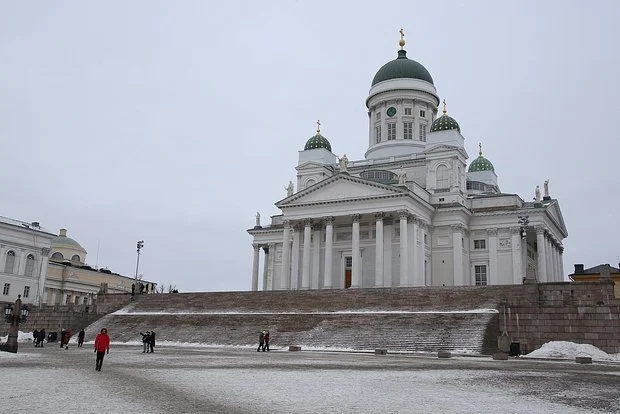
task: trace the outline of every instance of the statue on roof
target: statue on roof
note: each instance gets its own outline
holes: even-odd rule
[[[255,225],[256,227],[260,227],[261,226],[260,221],[260,214],[258,211],[256,214],[256,221]]]
[[[544,195],[545,199],[548,198],[550,198],[549,189],[549,179],[548,179],[544,181]]]
[[[541,201],[541,194],[540,190],[539,185],[537,185],[535,191],[535,202],[540,203]]]
[[[289,183],[287,187],[285,187],[285,189],[287,192],[287,197],[293,195],[294,191],[294,186],[292,181],[289,181]]]
[[[348,159],[345,153],[343,155],[339,160],[340,171],[343,172],[348,172],[347,167]]]
[[[405,185],[406,183],[407,175],[405,171],[402,171],[398,176],[398,185]]]

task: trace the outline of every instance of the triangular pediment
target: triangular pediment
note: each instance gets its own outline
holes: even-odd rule
[[[443,143],[432,146],[424,151],[425,154],[434,154],[446,152],[451,151],[456,151],[466,158],[468,157],[467,153],[465,152],[463,148],[458,146]]]
[[[325,168],[329,167],[325,164],[314,161],[307,161],[300,164],[295,167],[298,170],[314,168]]]
[[[325,203],[347,201],[357,201],[367,199],[390,197],[399,195],[408,194],[408,190],[404,188],[400,188],[350,176],[347,174],[339,174],[334,176],[313,185],[275,204],[279,207],[296,206],[307,204]]]
[[[556,224],[563,233],[565,237],[568,235],[567,229],[558,203],[556,199],[552,203],[547,206],[546,211],[551,218]]]

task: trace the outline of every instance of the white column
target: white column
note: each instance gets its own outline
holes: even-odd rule
[[[417,251],[415,225],[414,223],[416,220],[415,216],[409,215],[407,222],[407,226],[408,240],[407,244],[408,248],[408,273],[407,286],[415,286],[417,258]]]
[[[384,235],[383,222],[384,212],[379,212],[375,213],[376,227],[376,234],[375,269],[375,287],[384,287],[384,276],[383,272],[384,266]]]
[[[299,225],[295,225],[293,229],[293,239],[292,254],[291,277],[291,290],[298,289],[299,285],[299,260],[301,232],[302,227]]]
[[[253,261],[252,280],[251,285],[252,291],[258,291],[259,266],[259,261],[260,245],[258,244],[252,244],[254,253],[253,256]]]
[[[547,277],[546,282],[551,282],[553,279],[552,257],[551,244],[551,238],[549,233],[545,231],[545,243],[546,249],[545,253],[546,263],[546,267]]]
[[[50,249],[48,248],[41,248],[41,256],[40,260],[39,269],[40,275],[39,273],[38,292],[38,300],[37,302],[39,306],[47,302],[47,298],[43,296],[45,292],[45,286]]]
[[[359,223],[361,216],[358,214],[354,214],[352,217],[353,222],[352,225],[352,277],[351,288],[361,288],[361,267],[360,244]]]
[[[536,227],[537,243],[537,282],[546,282],[547,278],[546,269],[545,240],[545,231],[543,227]]]
[[[4,272],[6,263],[6,254],[8,249],[7,248],[5,245],[1,245],[0,248],[0,272]]]
[[[281,284],[280,288],[284,290],[289,289],[290,285],[290,269],[291,237],[291,233],[290,222],[286,219],[283,224],[284,224],[283,238],[282,261],[281,280]]]
[[[16,264],[16,269],[15,274],[18,275],[23,275],[25,270],[25,262],[26,254],[23,248],[22,250],[16,251],[16,256],[15,260]]]
[[[458,286],[469,285],[470,283],[468,280],[467,284],[464,279],[463,264],[462,241],[462,237],[463,227],[460,225],[452,225],[451,228],[453,237],[452,241],[453,247],[453,271],[454,273],[453,278],[454,282],[454,286]]]
[[[313,239],[311,256],[312,254],[311,278],[310,285],[312,289],[319,289],[320,267],[320,250],[322,235],[322,225],[320,222],[314,224],[313,229]]]
[[[408,286],[408,252],[408,235],[407,231],[408,215],[408,211],[399,211],[400,225],[400,239],[399,237],[400,245],[400,281],[399,286],[404,287]]]
[[[383,220],[384,228],[384,236],[383,241],[384,249],[383,282],[384,287],[392,287],[393,281],[392,269],[393,249],[392,243],[393,233],[393,219],[390,217]]]
[[[498,270],[497,239],[498,229],[494,228],[490,229],[487,229],[488,239],[489,265],[488,285],[496,285],[499,283]]]
[[[554,282],[560,282],[562,278],[560,274],[559,255],[559,242],[556,240],[554,240],[553,248],[554,266]]]
[[[334,217],[329,216],[324,218],[326,225],[326,230],[325,228],[326,236],[325,246],[324,269],[324,287],[328,289],[333,287],[332,275],[333,265],[333,223]]]
[[[263,291],[272,289],[271,288],[268,278],[269,260],[269,247],[266,245],[263,246],[264,255],[264,259],[263,280]]]
[[[521,229],[518,227],[510,227],[511,235],[511,243],[512,265],[512,274],[513,272],[512,283],[515,284],[522,284],[524,275],[523,274],[522,260],[521,251]]]
[[[303,248],[302,271],[302,289],[310,289],[310,259],[311,237],[311,219],[304,219],[304,241]]]
[[[416,273],[417,281],[416,286],[426,286],[425,257],[425,250],[424,237],[426,225],[419,218],[415,225],[417,241],[416,243],[418,257],[416,263]]]
[[[559,248],[559,264],[561,278],[560,281],[564,281],[565,276],[564,272],[563,259],[563,253],[564,249],[561,245]]]

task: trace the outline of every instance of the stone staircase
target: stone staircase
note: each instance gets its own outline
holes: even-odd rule
[[[465,287],[461,288],[397,288],[297,291],[187,293],[183,294],[158,294],[138,296],[131,304],[96,321],[86,329],[87,338],[93,338],[102,327],[107,327],[114,342],[140,341],[140,332],[151,330],[156,332],[158,341],[184,342],[208,345],[257,346],[258,330],[270,330],[272,348],[286,348],[291,345],[298,345],[303,348],[370,350],[384,348],[391,352],[436,352],[440,350],[478,354],[490,354],[496,351],[499,332],[499,314],[500,290],[486,288]]]

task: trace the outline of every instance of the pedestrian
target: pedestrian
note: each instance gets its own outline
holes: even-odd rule
[[[68,327],[65,331],[64,335],[64,339],[65,349],[69,350],[68,349],[68,347],[69,341],[72,335],[72,332]]]
[[[143,353],[147,352],[150,342],[150,332],[148,331],[145,333],[140,333],[142,336],[143,349]]]
[[[264,339],[265,333],[262,331],[260,331],[259,334],[259,345],[257,349],[257,352],[263,350],[264,352],[263,346],[264,348]]]
[[[64,327],[61,331],[60,338],[60,347],[61,349],[64,345],[65,331]]]
[[[35,345],[36,348],[37,346],[37,344],[38,332],[39,334],[38,330],[35,329],[33,332],[33,342]]]
[[[94,344],[95,351],[97,355],[96,360],[96,370],[100,372],[105,354],[109,354],[110,343],[110,339],[107,332],[107,328],[102,328],[100,332],[96,337]]]
[[[38,332],[37,345],[39,345],[41,347],[45,346],[43,345],[46,337],[46,332],[44,328]]]
[[[152,331],[150,333],[150,342],[149,340],[150,352],[152,353],[154,352],[155,342],[155,333],[156,332]]]
[[[81,329],[78,335],[78,347],[82,347],[84,341],[85,333],[84,329]]]
[[[270,334],[267,330],[264,336],[264,344],[262,350],[265,351],[265,350],[267,351],[271,350],[269,348],[269,344]]]

